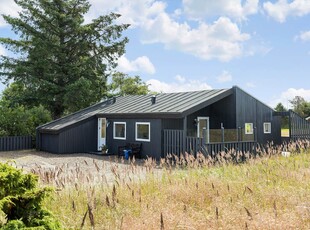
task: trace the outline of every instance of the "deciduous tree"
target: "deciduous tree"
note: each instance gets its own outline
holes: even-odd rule
[[[299,96],[295,96],[292,100],[288,101],[292,104],[293,108],[293,110],[301,116],[304,117],[306,117],[310,115],[310,102],[307,102],[303,97]]]
[[[23,100],[28,98],[24,95],[28,92],[24,92],[22,87],[19,84],[13,83],[3,91],[0,97],[0,136],[9,136],[30,135],[34,138],[36,136],[35,133],[36,127],[50,121],[51,117],[50,112],[45,109],[42,105],[34,106],[36,105],[27,106],[27,102],[25,105]]]
[[[150,93],[148,86],[145,82],[143,82],[139,76],[137,76],[131,77],[126,74],[118,72],[112,75],[112,82],[109,86],[110,92],[113,95],[118,95],[122,96],[129,95],[144,95]]]

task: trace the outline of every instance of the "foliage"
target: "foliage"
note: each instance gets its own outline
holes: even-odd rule
[[[149,93],[151,93],[150,92],[147,85],[143,82],[139,76],[137,76],[131,77],[126,74],[125,74],[118,72],[113,74],[112,78],[112,82],[109,86],[110,92],[113,96],[137,95],[145,95]]]
[[[281,118],[281,128],[285,128],[285,129],[289,128],[289,117],[287,116],[285,116]],[[275,111],[280,112],[286,112],[287,110],[283,105],[282,103],[278,103],[276,107],[274,109]]]
[[[4,90],[2,98],[0,98],[0,136],[9,136],[30,135],[35,138],[36,127],[47,122],[51,121],[51,116],[49,112],[45,109],[41,105],[30,108],[25,106],[20,103],[17,97],[10,97],[11,93],[15,90],[10,91],[10,87]],[[15,89],[16,85],[17,84],[13,84],[12,89]]]
[[[307,102],[303,97],[299,96],[295,96],[292,100],[288,101],[292,104],[293,108],[293,110],[301,116],[304,117],[306,117],[310,115],[310,102]]]
[[[51,213],[47,210],[43,208],[42,203],[47,196],[52,190],[49,188],[38,188],[38,177],[32,174],[25,174],[21,171],[7,164],[0,163],[0,210],[5,214],[7,221],[6,223],[0,223],[1,229],[30,229],[30,227],[36,227],[32,229],[52,230],[61,229],[60,223],[54,219]]]
[[[274,109],[275,111],[280,112],[286,112],[287,110],[283,105],[282,103],[278,103]]]
[[[89,11],[90,5],[87,0],[14,0],[22,9],[17,17],[3,15],[4,20],[11,25],[13,31],[18,35],[20,39],[0,38],[0,43],[15,54],[15,56],[0,56],[0,76],[6,81],[12,80],[24,88],[24,92],[31,96],[31,101],[36,105],[42,105],[50,111],[53,118],[58,118],[66,112],[72,112],[90,105],[107,95],[107,78],[116,65],[117,58],[125,52],[124,48],[128,38],[122,38],[122,33],[129,25],[114,23],[121,16],[113,13],[93,19],[90,23],[84,23],[84,15]],[[30,99],[22,96],[23,100]]]

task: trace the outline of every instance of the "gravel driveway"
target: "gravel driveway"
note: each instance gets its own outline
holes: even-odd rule
[[[119,159],[115,156],[104,156],[80,153],[74,154],[53,154],[45,152],[32,150],[26,150],[24,151],[20,151],[0,152],[0,162],[5,162],[9,161],[13,165],[27,172],[32,172],[38,175],[43,183],[63,187],[74,185],[101,184],[111,184],[116,181],[120,182],[141,180],[145,179],[146,173],[150,168],[144,166],[143,160],[138,160],[133,164],[127,161]]]

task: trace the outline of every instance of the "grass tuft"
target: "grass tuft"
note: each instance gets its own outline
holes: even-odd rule
[[[297,141],[273,148],[271,144],[258,152],[257,156],[232,151],[220,153],[215,159],[199,153],[196,158],[188,154],[177,156],[171,155],[157,163],[152,159],[145,160],[144,165],[140,166],[132,162],[128,164],[125,171],[113,163],[93,162],[87,162],[88,165],[94,164],[94,170],[99,172],[99,177],[92,173],[85,174],[78,166],[71,172],[64,166],[47,173],[40,169],[34,170],[40,177],[43,183],[51,184],[60,188],[53,197],[46,201],[45,205],[50,207],[57,215],[66,229],[137,229],[272,229],[310,229],[310,145],[308,141]],[[100,175],[101,165],[111,168],[114,177],[114,181],[107,181],[104,175]],[[281,150],[292,152],[290,157],[281,157]]]

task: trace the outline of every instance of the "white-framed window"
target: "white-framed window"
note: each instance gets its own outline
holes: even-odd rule
[[[135,137],[136,141],[150,141],[150,122],[136,122],[135,133]]]
[[[271,132],[271,123],[269,122],[264,122],[263,125],[264,133],[266,134],[270,134]]]
[[[253,123],[245,123],[245,134],[253,134]]]
[[[113,125],[113,138],[115,139],[126,140],[126,122],[114,122]]]

